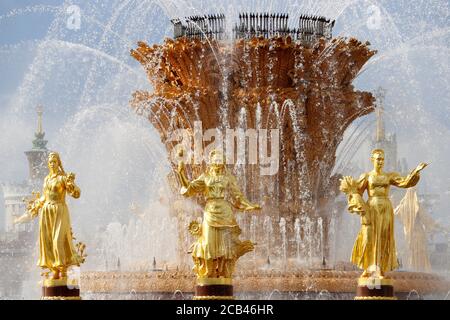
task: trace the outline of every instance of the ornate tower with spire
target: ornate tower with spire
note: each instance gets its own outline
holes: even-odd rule
[[[385,150],[385,170],[390,171],[401,171],[398,164],[397,159],[397,142],[395,133],[391,134],[387,134],[385,130],[385,125],[384,118],[385,114],[384,109],[385,89],[379,87],[375,93],[376,99],[376,109],[375,111],[377,119],[376,126],[376,131],[375,136],[372,142],[372,149],[379,148]]]
[[[33,146],[31,150],[25,152],[29,165],[29,177],[24,183],[2,183],[1,185],[5,202],[5,220],[4,225],[5,231],[11,233],[14,237],[18,237],[18,232],[31,230],[32,224],[17,225],[13,223],[14,219],[21,215],[25,212],[25,204],[23,199],[30,197],[32,191],[41,189],[43,179],[44,179],[48,172],[46,161],[49,151],[46,147],[47,142],[44,138],[45,134],[43,130],[42,121],[43,112],[42,107],[37,107],[37,113],[38,117],[37,128],[33,142]]]
[[[35,138],[33,141],[33,146],[31,150],[25,152],[28,159],[29,167],[29,181],[32,186],[42,183],[42,181],[48,173],[48,169],[46,164],[46,160],[49,152],[50,151],[46,148],[47,140],[44,140],[45,134],[43,130],[42,120],[43,110],[41,106],[38,106],[37,109],[38,120],[37,125],[37,130],[35,133]]]

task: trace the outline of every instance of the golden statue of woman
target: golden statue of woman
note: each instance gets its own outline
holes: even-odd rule
[[[38,192],[36,199],[30,201],[27,208],[28,213],[16,220],[17,224],[39,216],[39,253],[38,266],[44,269],[49,269],[52,273],[53,280],[67,278],[67,269],[71,266],[78,266],[85,261],[85,257],[83,254],[85,246],[81,242],[74,246],[69,211],[65,199],[67,193],[76,198],[80,198],[80,188],[74,183],[75,175],[72,173],[66,174],[63,167],[59,154],[55,152],[51,152],[48,157],[48,163],[49,173],[44,181],[42,197]]]
[[[255,245],[249,240],[244,241],[238,240],[241,231],[236,221],[232,208],[243,211],[260,210],[260,206],[247,200],[239,189],[236,178],[227,171],[223,154],[219,150],[214,150],[210,153],[208,169],[193,181],[189,181],[186,176],[184,163],[180,162],[177,171],[181,185],[181,194],[187,197],[201,194],[205,197],[206,203],[204,210],[202,226],[198,226],[195,222],[191,223],[190,231],[198,236],[198,240],[190,247],[194,264],[194,270],[198,278],[231,278],[237,259],[244,254],[253,250]]]
[[[351,259],[352,263],[364,270],[362,277],[376,276],[381,279],[385,277],[385,273],[396,269],[398,265],[394,235],[394,213],[392,204],[389,198],[390,185],[402,188],[407,188],[415,186],[418,182],[420,178],[420,171],[428,165],[424,163],[419,164],[410,174],[404,177],[394,172],[388,173],[383,171],[385,155],[383,149],[376,149],[372,151],[371,158],[373,165],[373,170],[367,173],[362,174],[356,182],[352,177],[344,177],[341,181],[340,189],[348,195],[348,211],[358,213],[361,217],[361,227],[354,245]],[[368,199],[366,203],[362,196],[366,190],[368,194]]]

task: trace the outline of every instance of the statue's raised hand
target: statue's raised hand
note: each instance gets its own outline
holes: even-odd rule
[[[183,160],[180,160],[178,163],[178,171],[180,172],[184,172],[185,170],[185,165]],[[182,159],[184,155],[184,151],[183,149],[179,149],[177,153],[177,156],[180,158],[178,159]]]
[[[69,192],[71,192],[74,188],[75,174],[70,172],[66,176],[66,186]]]
[[[183,160],[179,160],[176,172],[178,176],[180,182],[182,186],[183,187],[187,188],[189,184],[189,180],[186,175],[186,171],[184,162]],[[184,154],[184,150],[183,149],[179,149],[177,152],[177,157],[178,155],[179,159],[183,159]]]
[[[74,183],[75,178],[75,174],[71,172],[67,174],[67,182],[70,183]]]
[[[422,170],[429,165],[427,163],[423,163],[423,162],[421,163],[417,166],[415,170],[416,172],[420,172]]]
[[[421,163],[412,171],[412,175],[420,175],[420,171],[424,169],[424,168],[428,166],[428,164],[426,163]]]

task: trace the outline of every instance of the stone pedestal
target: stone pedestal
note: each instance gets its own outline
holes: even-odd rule
[[[195,293],[193,299],[196,300],[234,300],[233,291],[232,278],[198,278],[197,283],[195,287]]]
[[[80,293],[80,289],[77,281],[68,279],[60,279],[56,280],[52,279],[45,279],[42,284],[42,295],[41,300],[81,300]]]
[[[393,281],[390,279],[368,278],[359,278],[358,281],[358,285],[356,293],[355,300],[398,300],[395,296],[394,291]]]

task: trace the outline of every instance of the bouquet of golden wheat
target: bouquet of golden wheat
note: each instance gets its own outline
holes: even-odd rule
[[[344,176],[340,181],[340,191],[341,191],[348,195],[358,193],[357,182],[350,176]]]
[[[350,176],[344,176],[341,180],[340,186],[340,190],[346,194],[347,194],[348,204],[348,210],[352,213],[357,213],[363,217],[363,224],[369,224],[370,222],[369,216],[365,214],[368,212],[368,207],[358,189],[358,183]]]

